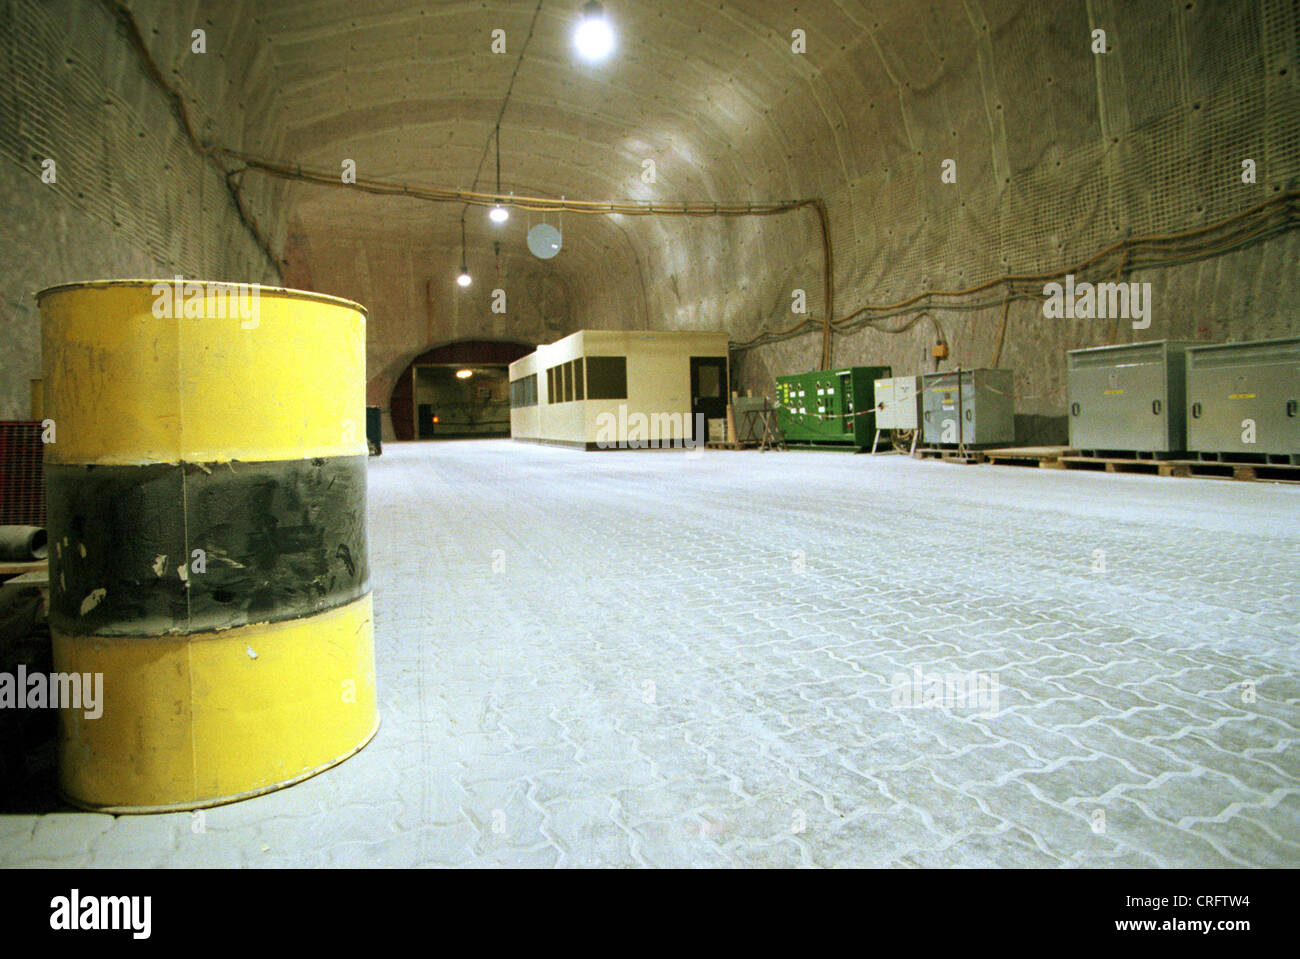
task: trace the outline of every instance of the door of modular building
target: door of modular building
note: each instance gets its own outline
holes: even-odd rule
[[[690,357],[690,365],[692,418],[687,432],[695,441],[702,442],[707,436],[707,422],[711,419],[725,418],[727,401],[727,359],[722,357]],[[703,421],[698,435],[694,432],[702,417]]]

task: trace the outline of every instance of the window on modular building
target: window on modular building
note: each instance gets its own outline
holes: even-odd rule
[[[574,361],[573,371],[574,381],[574,400],[581,401],[585,399],[584,386],[584,361],[581,357]]]
[[[716,364],[703,364],[698,367],[699,396],[703,398],[719,398],[723,396],[722,379],[722,373],[721,366]]]
[[[557,391],[557,367],[552,367],[547,370],[548,398],[548,404],[553,404],[559,402]]]
[[[557,381],[559,386],[560,402],[568,402],[572,399],[569,390],[569,373],[570,363],[565,363],[558,368]]]
[[[537,374],[531,374],[510,383],[510,399],[512,408],[525,408],[537,405]]]
[[[587,356],[586,361],[586,394],[588,399],[627,399],[626,356]]]

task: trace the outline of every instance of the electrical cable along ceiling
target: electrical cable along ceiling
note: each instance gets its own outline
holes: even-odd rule
[[[617,4],[618,51],[598,68],[575,63],[566,43],[578,5],[520,4],[515,19],[532,7],[526,53],[515,63],[499,113],[523,149],[505,154],[510,189],[570,197],[672,203],[826,197],[834,243],[852,252],[818,283],[819,223],[809,216],[764,221],[750,248],[727,248],[724,231],[663,220],[627,226],[639,260],[647,265],[659,308],[649,310],[654,326],[726,323],[737,341],[815,330],[830,308],[836,324],[920,300],[926,291],[975,290],[1002,277],[1051,273],[1089,260],[1131,237],[1168,235],[1223,222],[1296,185],[1300,117],[1293,69],[1295,10],[1264,0],[1258,3],[1129,4],[1090,13],[1086,4],[812,4],[791,12],[766,4]],[[578,275],[621,286],[592,255],[606,240],[562,259]],[[1236,175],[1243,157],[1253,158],[1267,180],[1252,191]],[[474,89],[462,89],[464,111],[450,121],[449,146],[475,108]],[[806,320],[789,312],[788,290],[801,287],[812,300]],[[1099,23],[1109,36],[1108,53],[1099,57],[1088,45]],[[1119,270],[1164,261],[1136,249]],[[501,19],[509,50],[508,4],[479,20]],[[938,174],[951,159],[957,181],[946,190]],[[580,226],[589,237],[609,229],[598,217]],[[793,53],[796,30],[806,35],[808,54]],[[652,185],[639,175],[648,160],[658,176]],[[836,285],[856,295],[826,302]],[[1293,204],[1278,211],[1290,230]]]
[[[568,221],[555,269],[568,276],[581,301],[603,296],[610,306],[573,310],[572,324],[718,327],[717,310],[663,318],[647,307],[628,307],[626,293],[645,287],[650,247],[683,235],[681,223],[645,223],[632,219],[666,204],[676,216],[685,200],[694,216],[793,208],[758,196],[737,162],[725,172],[726,188],[714,188],[714,164],[702,162],[708,150],[717,159],[736,151],[730,136],[708,130],[698,146],[697,116],[685,110],[700,85],[692,79],[667,80],[685,69],[697,77],[705,67],[663,47],[664,33],[683,38],[697,34],[691,11],[618,6],[608,13],[618,32],[617,47],[604,63],[591,65],[576,54],[574,33],[583,11],[580,4],[502,4],[464,28],[463,8],[428,9],[429,18],[407,9],[392,13],[418,31],[433,16],[444,30],[435,42],[422,35],[409,55],[417,60],[442,43],[433,57],[443,69],[461,70],[463,82],[445,94],[457,99],[450,105],[428,91],[403,99],[399,123],[389,104],[356,105],[351,115],[362,123],[338,128],[313,104],[287,110],[309,135],[290,130],[287,141],[302,144],[292,163],[270,171],[264,157],[242,156],[231,159],[282,176],[333,179],[327,155],[356,154],[358,187],[368,191],[381,179],[407,197],[427,194],[429,187],[465,192],[513,194],[517,212],[528,195],[557,202],[532,208],[555,211],[563,197],[569,211],[588,204],[601,214]],[[307,189],[292,189],[296,233],[311,235],[318,250],[324,236],[346,244],[349,233],[380,229],[390,236],[400,234],[429,252],[428,271],[442,278],[438,249],[460,249],[459,223],[449,213],[395,200],[379,204],[339,190]],[[466,219],[467,272],[472,275],[526,250],[523,233],[543,218],[556,227],[557,217],[514,217],[500,227],[476,209]],[[293,22],[285,14],[285,35],[273,34],[282,69],[319,69],[321,56],[299,56]],[[809,210],[776,238],[773,247],[791,250],[820,235],[820,213]],[[815,305],[826,288],[824,253],[818,244],[802,257],[811,268],[805,284]],[[357,20],[357,41],[372,50],[408,31],[372,26]],[[404,153],[426,116],[436,148]],[[745,33],[781,50],[786,45],[776,31],[750,26]],[[465,43],[448,43],[463,28],[482,41],[483,52],[466,52]],[[318,137],[328,125],[348,146],[328,151]],[[687,282],[699,264],[689,257],[669,271]],[[367,134],[363,124],[370,115],[386,126],[383,133]],[[496,30],[505,31],[500,55],[489,53]],[[369,162],[364,149],[378,138],[380,160]],[[493,189],[498,136],[502,186]],[[337,109],[344,97],[332,97],[320,110]],[[303,44],[321,44],[319,26]],[[452,276],[460,274],[460,261],[448,265]],[[304,80],[301,89],[308,94],[317,84]],[[721,47],[709,55],[723,60]],[[714,228],[715,238],[731,231]]]
[[[0,103],[1,150],[21,161],[34,149],[58,152],[90,176],[119,145],[136,141],[143,169],[160,158],[199,183],[200,210],[167,208],[163,195],[108,171],[102,188],[73,198],[187,272],[265,273],[241,244],[186,240],[198,216],[213,224],[230,184],[292,278],[372,305],[372,366],[436,340],[489,332],[477,299],[499,284],[526,298],[524,276],[548,270],[567,288],[570,326],[726,327],[738,343],[824,331],[827,314],[842,333],[864,318],[923,330],[899,304],[940,305],[927,291],[991,290],[968,298],[994,328],[1005,296],[1030,292],[997,280],[1065,269],[1131,238],[1168,236],[1224,223],[1300,186],[1300,89],[1295,68],[1297,11],[1287,0],[1092,2],[820,2],[793,7],[756,0],[732,2],[621,0],[603,5],[616,40],[604,60],[588,62],[573,47],[583,3],[283,0],[255,3],[125,2],[161,75],[180,92],[205,145],[225,152],[226,182],[191,157],[170,129],[138,122],[148,83],[104,117],[97,98],[55,106],[38,78],[65,53],[58,22],[31,0],[4,0],[4,15],[25,42],[5,45],[12,74],[29,77]],[[412,196],[429,190],[687,209],[823,201],[830,248],[813,208],[750,220],[606,214],[566,218],[561,253],[544,265],[526,251],[527,215],[493,223],[486,206],[419,202]],[[111,26],[101,37],[77,37],[108,62],[129,63]],[[1243,236],[1292,229],[1295,209],[1284,201]],[[309,182],[317,173],[337,182],[345,160],[354,164],[358,189],[330,189]],[[196,22],[209,31],[207,60],[189,53],[189,29]],[[486,282],[456,289],[464,212],[466,269]],[[1159,259],[1140,249],[1105,267],[1122,271]],[[366,182],[398,185],[392,197],[366,192]],[[1107,35],[1104,56],[1089,47],[1097,28]],[[1258,179],[1242,182],[1242,159],[1253,160]],[[791,310],[794,290],[803,291],[806,314]],[[99,129],[111,148],[86,138]],[[951,160],[954,182],[939,179]]]

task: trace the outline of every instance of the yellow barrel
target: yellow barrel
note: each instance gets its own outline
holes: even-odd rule
[[[349,300],[278,288],[176,279],[101,281],[52,287],[39,293],[45,390],[54,433],[45,450],[50,572],[50,620],[56,674],[80,674],[88,694],[102,675],[102,703],[61,703],[60,774],[64,794],[79,806],[114,812],[148,812],[194,808],[240,799],[301,781],[362,749],[377,729],[372,613],[365,529],[366,442],[364,398],[365,310]]]

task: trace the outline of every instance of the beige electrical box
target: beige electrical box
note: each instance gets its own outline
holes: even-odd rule
[[[906,376],[874,380],[874,396],[876,408],[876,429],[912,430],[917,428],[919,399],[919,376]]]

